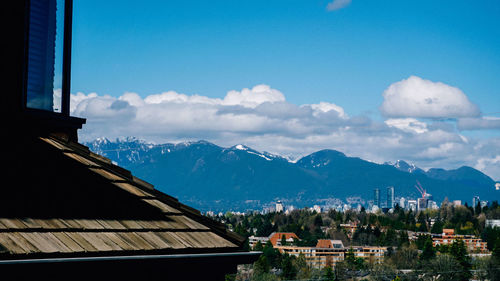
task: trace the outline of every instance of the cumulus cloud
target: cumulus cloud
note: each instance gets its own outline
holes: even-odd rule
[[[388,125],[388,126],[397,128],[402,130],[406,132],[417,133],[424,133],[428,131],[427,127],[427,123],[416,120],[418,119],[410,118],[397,118],[393,119],[389,119],[384,122]]]
[[[412,76],[407,79],[391,84],[384,92],[383,95],[384,100],[380,108],[382,114],[388,117],[403,117],[426,118],[448,118],[471,117],[476,117],[480,115],[480,111],[477,105],[473,104],[461,90],[455,87],[439,82],[435,82],[415,76]]]
[[[346,7],[353,1],[351,0],[333,0],[333,1],[327,4],[327,10],[329,11],[333,11],[341,9]]]
[[[458,119],[458,128],[461,130],[482,130],[486,129],[495,130],[499,130],[500,128],[500,118],[498,117],[492,117],[484,116],[486,117],[472,118],[462,118]]]
[[[384,121],[378,121],[366,116],[349,116],[341,106],[331,102],[298,105],[288,102],[283,93],[266,85],[258,85],[251,88],[230,91],[222,98],[214,98],[193,94],[186,94],[170,91],[146,96],[130,92],[118,97],[113,97],[105,95],[77,93],[71,95],[71,115],[87,118],[87,123],[80,132],[80,141],[90,141],[99,137],[114,138],[132,136],[158,143],[205,139],[222,146],[230,146],[241,143],[262,151],[297,157],[322,149],[336,149],[350,155],[381,163],[401,159],[413,162],[423,168],[437,167],[456,168],[462,165],[477,165],[486,171],[490,165],[481,166],[481,163],[493,163],[483,159],[495,159],[496,155],[500,155],[500,141],[482,142],[462,136],[452,122],[411,118],[390,118]]]

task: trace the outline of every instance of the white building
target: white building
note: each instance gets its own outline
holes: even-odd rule
[[[439,207],[437,203],[438,202],[432,201],[434,200],[430,200],[428,201],[428,205],[427,207],[431,209],[439,209]]]
[[[269,237],[257,237],[252,235],[252,236],[249,237],[249,246],[253,249],[258,242],[260,242],[263,247],[269,240]]]
[[[399,205],[401,209],[402,208],[404,209],[405,207],[406,199],[403,197],[401,197],[399,201]]]
[[[278,212],[283,212],[284,208],[283,209],[283,205],[281,201],[277,201],[275,208],[275,211]]]
[[[408,200],[408,202],[407,209],[413,211],[414,213],[417,209],[417,201],[415,200]]]
[[[500,227],[500,219],[486,219],[485,226],[488,227]]]

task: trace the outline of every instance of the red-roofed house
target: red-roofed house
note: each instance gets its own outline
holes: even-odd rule
[[[269,237],[269,241],[272,243],[273,247],[276,246],[281,246],[281,241],[283,237],[284,236],[288,244],[294,243],[295,238],[296,239],[299,240],[299,238],[295,233],[277,232],[273,232]]]

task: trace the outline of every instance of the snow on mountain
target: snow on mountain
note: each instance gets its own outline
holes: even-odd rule
[[[248,148],[243,145],[239,144],[233,147],[236,149],[239,150],[247,150]]]
[[[394,167],[401,171],[407,172],[409,173],[420,172],[424,172],[424,171],[412,163],[407,163],[406,161],[402,160],[397,160],[393,163],[394,162],[387,162],[383,164],[388,165],[389,165]]]
[[[134,175],[154,184],[158,189],[199,207],[228,209],[233,206],[240,208],[247,207],[243,202],[257,198],[264,201],[279,197],[294,200],[296,205],[307,204],[318,198],[345,198],[355,196],[371,196],[374,187],[395,186],[398,196],[414,196],[415,190],[414,186],[417,178],[438,201],[451,194],[456,199],[465,200],[475,195],[487,198],[499,198],[492,179],[471,167],[462,167],[454,170],[434,169],[425,172],[414,165],[401,160],[383,165],[348,156],[341,152],[332,150],[321,150],[300,158],[292,157],[284,157],[266,152],[260,152],[242,144],[226,148],[204,141],[157,144],[150,143],[133,138],[110,140],[102,138],[86,144],[91,150],[108,158],[118,165],[132,171]]]

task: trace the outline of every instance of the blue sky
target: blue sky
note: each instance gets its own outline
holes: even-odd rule
[[[242,117],[243,111],[234,112],[234,107],[247,108],[245,119],[216,120],[221,127],[228,121],[226,129],[192,127],[188,130],[170,130],[160,124],[149,132],[137,130],[138,137],[156,141],[173,141],[202,138],[224,145],[243,143],[281,154],[305,154],[319,148],[332,148],[379,162],[402,157],[427,167],[438,165],[452,167],[465,164],[479,168],[499,180],[500,167],[500,84],[500,1],[391,1],[387,0],[231,1],[109,1],[75,0],[74,5],[72,77],[72,93],[82,95],[75,103],[92,98],[109,101],[101,109],[110,109],[113,101],[125,102],[121,107],[115,104],[128,119],[137,121],[141,114],[140,103],[135,104],[126,93],[134,93],[134,100],[146,99],[169,91],[189,101],[182,113],[204,114],[194,97],[203,97],[205,104],[216,104],[217,117],[230,110],[232,117]],[[436,100],[450,102],[460,110],[446,111],[450,105],[441,103],[444,114],[436,114],[424,109],[405,116],[382,107],[387,98],[388,89],[400,81],[404,81],[396,95],[419,95],[418,91],[409,90],[406,84],[435,93]],[[410,138],[406,127],[413,119],[413,128],[424,126],[429,139],[409,148],[399,145],[376,154],[348,140],[354,138],[380,137],[391,135],[398,139]],[[102,116],[82,105],[73,111],[88,119],[89,129],[82,131],[89,139],[102,133],[107,137],[123,136],[135,132],[115,128],[110,130],[111,123],[100,122]],[[275,117],[263,112],[259,105],[266,103],[275,104],[274,113],[281,112],[289,124],[300,124],[285,134],[268,123],[262,124],[263,128],[238,127],[232,123],[252,122],[251,116],[265,116],[267,121]],[[432,155],[423,153],[420,157],[412,157],[420,146],[423,150],[455,145],[454,137],[468,140],[455,148],[478,156],[466,159],[443,160],[447,154]],[[249,93],[267,93],[276,100],[261,99],[255,104],[217,103],[233,91],[246,98],[244,89],[249,89]],[[297,128],[319,123],[319,104],[323,114],[334,108],[343,125],[325,117],[325,127],[309,131]],[[364,129],[351,136],[342,135],[343,129],[352,130],[363,119]],[[308,104],[312,120],[306,122],[298,117]],[[318,138],[335,135],[343,137],[316,142]],[[444,133],[451,134],[437,142],[436,136]],[[128,116],[124,113],[127,106],[131,108]],[[191,115],[180,121],[194,120]],[[269,87],[254,89],[258,84]],[[132,121],[129,127],[140,126]],[[480,145],[485,152],[475,150]],[[449,154],[458,152],[449,148]]]

